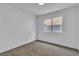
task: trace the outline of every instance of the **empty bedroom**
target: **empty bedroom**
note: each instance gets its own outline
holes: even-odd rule
[[[79,3],[46,3],[42,4],[36,3],[0,3],[0,56],[79,56],[79,35],[78,37],[79,33]]]

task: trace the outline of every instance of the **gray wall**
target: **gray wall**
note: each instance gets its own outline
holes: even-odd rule
[[[45,14],[47,15],[42,15],[37,17],[38,21],[37,19],[37,39],[40,40],[52,43],[57,44],[64,46],[71,47],[72,48],[76,48],[77,50],[78,46],[77,42],[78,44],[77,40],[78,42],[77,35],[77,21],[78,19],[77,14],[78,12],[77,7],[72,7],[70,8],[69,8],[59,11],[53,13]],[[50,32],[52,33],[47,32],[43,32],[43,21],[46,19],[56,17],[58,16],[62,16],[63,18],[63,33],[56,33]]]
[[[14,7],[10,6],[6,4],[0,4],[0,53],[8,50],[16,47],[27,43],[31,42],[35,40],[35,16],[27,12],[22,11]]]

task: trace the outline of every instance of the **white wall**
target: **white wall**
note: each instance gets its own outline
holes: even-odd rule
[[[8,50],[16,47],[27,43],[31,42],[35,40],[35,16],[34,15],[27,12],[24,12],[14,7],[10,6],[6,4],[0,4],[0,53]]]
[[[52,13],[46,14],[47,15],[42,15],[37,17],[38,21],[37,19],[37,28],[38,26],[37,31],[37,39],[40,40],[52,43],[57,44],[64,46],[73,48],[77,49],[78,47],[78,46],[77,42],[78,44],[77,40],[78,42],[77,35],[78,30],[77,32],[77,28],[76,24],[77,26],[77,21],[78,19],[77,14],[78,12],[77,7],[72,7],[67,9],[66,9]],[[62,16],[63,18],[63,33],[52,33],[54,32],[48,33],[50,32],[47,33],[43,32],[43,21],[46,19],[56,17],[58,16]]]
[[[79,4],[78,7],[77,12],[78,10],[77,15],[77,19],[78,17],[77,22],[77,35],[78,39],[77,37],[78,41],[77,39],[78,51],[79,49]]]

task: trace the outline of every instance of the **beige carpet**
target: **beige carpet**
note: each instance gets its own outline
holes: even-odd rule
[[[79,56],[79,52],[75,50],[62,47],[56,46],[57,45],[52,45],[47,43],[36,41],[34,42],[33,42],[29,44],[27,44],[17,48],[11,50],[0,54],[0,56]]]

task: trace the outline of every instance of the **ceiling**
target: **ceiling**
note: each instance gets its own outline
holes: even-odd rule
[[[14,4],[9,4],[11,5],[19,8],[23,10],[28,11],[36,15],[41,15],[53,12],[67,8],[71,7],[72,6],[77,5],[74,3],[45,3],[44,5],[40,5],[37,3],[12,3]]]

